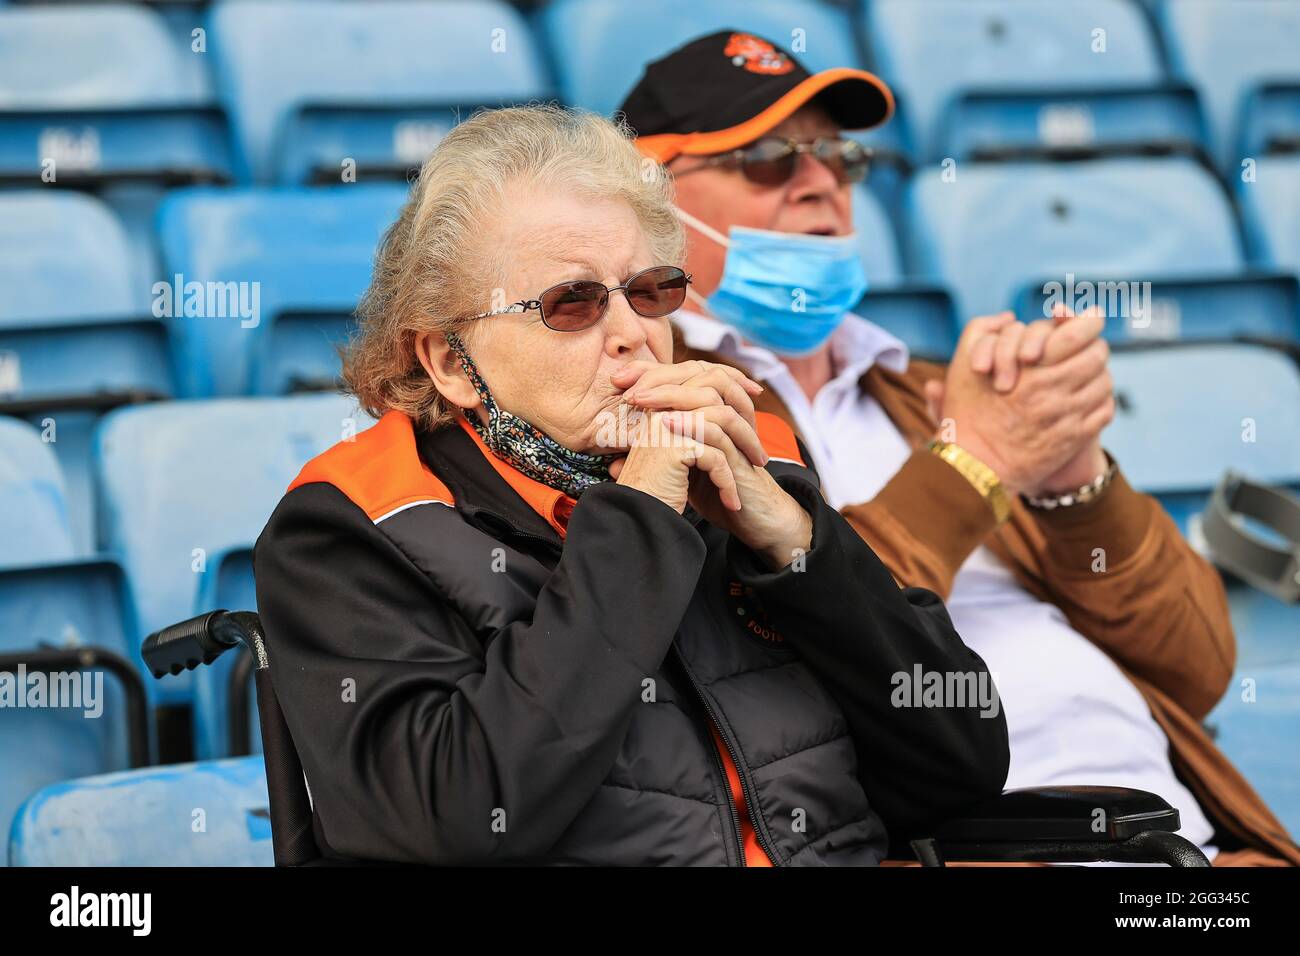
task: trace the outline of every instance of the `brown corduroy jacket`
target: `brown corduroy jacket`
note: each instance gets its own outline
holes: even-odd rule
[[[915,450],[876,498],[841,510],[902,585],[925,587],[947,599],[958,569],[980,543],[988,546],[1031,593],[1060,607],[1072,626],[1108,654],[1138,688],[1168,738],[1173,765],[1211,819],[1222,849],[1255,848],[1300,865],[1300,849],[1256,792],[1206,734],[1201,723],[1229,686],[1237,652],[1225,594],[1217,570],[1192,550],[1156,500],[1133,489],[1120,473],[1102,498],[1084,507],[1035,512],[1013,498],[1011,518],[999,528],[987,503],[957,471],[923,447],[937,430],[924,397],[923,382],[944,375],[942,365],[914,360],[902,374],[875,365],[860,379],[860,387],[875,399]],[[777,414],[799,431],[788,409],[770,386],[754,401],[757,409]],[[677,336],[677,360],[698,359],[736,365],[727,358],[686,348]]]

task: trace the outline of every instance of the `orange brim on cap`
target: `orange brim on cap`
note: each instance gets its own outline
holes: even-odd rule
[[[717,131],[660,134],[637,138],[636,145],[641,151],[661,163],[667,163],[681,155],[710,155],[738,149],[770,131],[831,85],[849,80],[862,81],[874,86],[883,96],[887,106],[885,114],[870,129],[887,121],[896,110],[892,92],[882,80],[870,72],[853,68],[834,68],[812,75],[752,118],[734,126]]]

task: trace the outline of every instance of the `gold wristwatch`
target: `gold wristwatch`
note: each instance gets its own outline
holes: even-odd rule
[[[1010,514],[1011,508],[1009,496],[996,473],[983,462],[956,444],[932,439],[926,446],[927,450],[944,460],[968,481],[990,506],[999,525],[1006,521]]]

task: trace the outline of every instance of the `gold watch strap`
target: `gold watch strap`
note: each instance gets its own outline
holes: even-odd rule
[[[983,462],[956,444],[932,439],[925,448],[946,462],[965,478],[988,503],[999,525],[1007,520],[1011,511],[1010,499],[997,474]]]

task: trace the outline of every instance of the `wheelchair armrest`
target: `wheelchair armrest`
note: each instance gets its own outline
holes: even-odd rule
[[[1124,840],[1148,830],[1177,831],[1180,827],[1179,813],[1159,796],[1145,791],[1125,788],[1098,786],[1050,786],[1009,790],[954,819],[932,829],[931,836],[943,842],[1055,840]]]
[[[1080,862],[1097,861],[1165,863],[1172,866],[1209,867],[1209,862],[1195,845],[1176,834],[1180,826],[1179,812],[1157,795],[1136,789],[1096,786],[1051,786],[1007,791],[955,818],[927,829],[924,835],[911,841],[911,848],[923,865],[938,866],[957,861],[1000,862]]]

